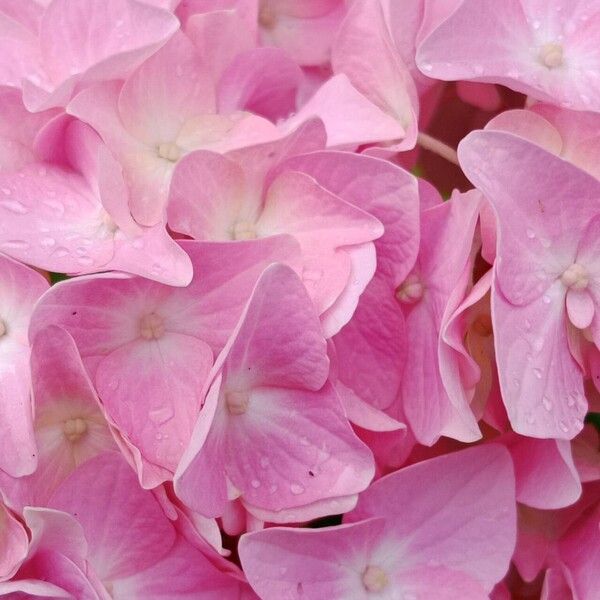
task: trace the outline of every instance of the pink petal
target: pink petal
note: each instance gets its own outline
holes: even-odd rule
[[[153,8],[132,0],[86,0],[75,4],[67,0],[55,0],[47,8],[42,19],[40,29],[40,44],[45,63],[54,83],[46,89],[25,86],[25,103],[30,110],[38,110],[52,106],[65,106],[77,81],[109,80],[124,77],[153,53],[176,31],[178,24],[174,16],[166,11]],[[144,22],[144,27],[139,27],[140,22]]]
[[[215,112],[215,92],[212,77],[194,46],[184,34],[178,32],[157,52],[142,64],[127,80],[121,90],[118,100],[118,112],[123,126],[132,136],[148,145],[155,145],[162,142],[175,141],[188,120],[198,115]]]
[[[354,86],[382,110],[396,119],[406,132],[402,147],[408,149],[412,148],[416,142],[416,122],[418,114],[418,100],[414,83],[390,37],[380,3],[375,0],[368,0],[352,5],[337,35],[332,52],[332,65],[335,73],[345,73]]]
[[[8,474],[17,477],[30,473],[36,468],[37,455],[32,426],[32,409],[30,395],[29,346],[27,339],[27,330],[34,305],[49,286],[47,282],[40,274],[29,268],[6,257],[0,256],[0,316],[3,334],[0,338],[0,426],[0,467]]]
[[[244,535],[240,540],[239,551],[242,564],[251,585],[263,600],[275,600],[281,598],[316,600],[324,599],[341,600],[345,598],[367,599],[368,595],[361,582],[362,571],[367,565],[372,549],[377,546],[386,524],[383,519],[372,519],[359,523],[313,530],[278,527]]]
[[[89,560],[100,578],[106,580],[128,576],[152,565],[167,553],[176,540],[174,530],[151,493],[140,489],[135,474],[117,453],[105,453],[87,462],[74,472],[56,491],[51,501],[51,506],[77,516],[89,545]],[[106,498],[117,498],[117,502],[107,502]]]
[[[286,117],[296,109],[296,95],[303,76],[300,68],[282,49],[266,47],[249,50],[237,55],[223,73],[219,82],[218,93],[219,111],[225,113],[237,110],[248,110],[274,121]]]
[[[560,0],[541,2],[534,0],[509,0],[500,6],[492,0],[468,0],[451,4],[457,7],[439,26],[423,39],[417,53],[417,63],[424,74],[437,79],[450,80],[471,79],[501,84],[536,98],[578,110],[598,110],[593,98],[597,91],[593,78],[586,76],[600,58],[592,41],[598,34],[600,19],[596,4],[585,7]]]
[[[547,120],[541,115],[533,111],[521,110],[509,110],[501,113],[488,122],[486,126],[486,130],[496,130],[511,133],[533,142],[552,153],[560,156],[563,148],[563,140],[558,130]]]
[[[517,485],[516,489],[517,499],[520,503],[536,508],[548,510],[566,507],[576,502],[581,494],[581,485],[577,471],[574,465],[569,442],[564,441],[546,440],[517,437],[507,445],[513,459]]]
[[[157,464],[174,473],[184,448],[187,444],[200,406],[199,390],[203,390],[212,362],[211,348],[203,341],[192,336],[175,333],[168,333],[157,340],[138,339],[122,346],[110,354],[99,363],[95,380],[106,411],[114,424],[126,439],[140,450],[144,463],[149,463],[139,475],[144,487],[155,487],[163,481],[154,477],[149,480],[143,471]],[[138,398],[136,402],[130,403],[131,398]]]
[[[326,381],[329,363],[326,353],[326,344],[321,332],[320,322],[304,287],[295,273],[289,268],[282,265],[273,265],[265,270],[256,285],[254,293],[234,334],[228,343],[225,367],[229,378],[239,385],[272,386],[291,388],[299,387],[315,391],[320,389]]]
[[[328,147],[347,146],[354,146],[382,141],[396,141],[405,138],[406,131],[399,121],[374,104],[357,90],[345,74],[338,74],[326,81],[300,109],[282,125],[284,131],[290,131],[307,120],[316,117],[322,120],[327,131],[327,143]]]
[[[103,417],[96,393],[85,371],[73,339],[66,331],[50,324],[33,339],[31,359],[32,387],[35,410],[34,428],[37,447],[38,466],[34,473],[15,482],[22,497],[20,503],[32,505],[45,505],[58,485],[83,462],[105,451],[116,449],[112,436]],[[79,438],[67,428],[69,421],[72,428],[76,422],[83,429]]]
[[[530,142],[511,134],[497,131],[472,132],[459,146],[459,158],[465,173],[493,204],[498,220],[498,251],[497,276],[501,291],[514,304],[525,304],[542,295],[552,284],[576,259],[578,243],[589,221],[598,214],[597,199],[600,193],[600,186],[594,178]],[[572,209],[572,197],[578,197],[577,211]]]
[[[204,600],[221,600],[225,598],[252,600],[258,600],[250,590],[248,584],[233,576],[217,569],[209,559],[182,539],[179,538],[166,556],[149,568],[133,574],[129,577],[116,581],[112,588],[112,592],[116,597],[129,598],[168,598],[174,600],[193,600],[200,597]]]
[[[488,591],[504,576],[514,549],[516,533],[514,475],[509,454],[502,446],[494,444],[488,444],[435,458],[404,468],[377,481],[361,494],[357,508],[345,517],[351,522],[372,517],[385,517],[389,534],[398,540],[406,540],[406,555],[400,563],[409,573],[413,568],[429,566],[430,561],[464,573],[479,581]],[[423,485],[424,481],[436,481],[436,493],[431,495]]]
[[[507,301],[494,281],[492,296],[492,318],[494,326],[495,350],[502,395],[513,429],[518,433],[535,437],[548,437],[560,439],[572,439],[582,428],[587,407],[584,399],[581,370],[569,351],[565,318],[564,288],[560,282],[553,284],[542,297],[524,306],[516,306]]]
[[[595,309],[595,304],[593,299],[589,292],[582,290],[568,289],[566,296],[566,305],[568,317],[572,324],[579,329],[585,329],[591,324],[594,317]]]

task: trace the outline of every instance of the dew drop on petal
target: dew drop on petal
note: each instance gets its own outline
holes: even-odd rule
[[[305,489],[304,486],[298,483],[292,483],[290,487],[290,491],[295,495],[299,495],[303,493],[304,493]]]

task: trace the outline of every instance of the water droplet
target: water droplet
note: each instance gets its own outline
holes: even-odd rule
[[[553,407],[552,401],[546,396],[544,396],[542,400],[543,407],[548,411],[551,411]]]
[[[279,570],[280,575],[284,575],[287,571],[288,570],[287,567],[283,567],[282,565]]]
[[[545,294],[544,294],[542,298],[543,303],[545,304],[549,304],[551,303],[551,299],[549,295]]]
[[[568,426],[563,420],[559,421],[559,426],[562,431],[565,432],[565,433],[569,431],[569,427]]]
[[[268,457],[264,456],[260,458],[260,466],[264,469],[268,467],[270,463],[270,459]]]
[[[25,250],[29,248],[30,244],[27,242],[20,240],[8,240],[1,243],[1,247],[8,249],[19,250]]]
[[[59,247],[54,251],[54,255],[60,258],[62,258],[69,255],[71,253],[70,252],[67,248],[63,247]]]
[[[541,238],[540,240],[541,246],[547,249],[548,248],[551,246],[551,242],[549,239],[545,238]]]
[[[306,283],[315,284],[321,280],[323,275],[323,271],[319,269],[310,269],[304,268],[302,272],[302,280]]]
[[[260,487],[261,484],[259,480],[255,479],[254,478],[251,482],[251,484],[252,488],[256,489]]]
[[[278,486],[276,485],[271,485],[269,489],[269,493],[272,494],[273,494],[278,490]]]
[[[12,193],[10,189],[8,188],[3,187],[2,189],[2,193],[8,196]]]
[[[56,242],[53,238],[49,237],[43,237],[40,241],[40,245],[43,247],[48,248],[53,246]]]
[[[532,26],[534,30],[538,30],[541,26],[541,22],[539,20],[535,20],[532,22]]]
[[[304,493],[305,489],[304,486],[298,483],[292,483],[290,487],[290,491],[295,495],[299,495],[303,493]]]
[[[513,381],[513,384],[516,389],[519,389],[520,387],[520,382],[519,380],[515,378]]]
[[[161,425],[168,422],[173,418],[174,414],[173,408],[169,405],[165,405],[155,409],[150,410],[148,414],[149,418],[156,424]]]
[[[571,393],[568,397],[567,401],[567,405],[570,407],[574,407],[576,405],[577,399],[577,395],[573,393]]]
[[[0,200],[0,206],[13,213],[23,215],[29,212],[28,208],[20,202],[16,200]]]
[[[526,233],[527,237],[530,239],[534,239],[536,236],[535,232],[530,228],[527,228]]]
[[[91,257],[87,256],[81,256],[77,258],[77,262],[81,265],[85,267],[93,265],[94,261]]]
[[[55,212],[59,216],[63,215],[65,211],[65,207],[63,203],[57,200],[44,199],[43,204]]]
[[[137,249],[139,249],[143,248],[144,244],[143,239],[139,238],[138,238],[133,241],[132,246]]]
[[[429,63],[424,63],[422,64],[421,65],[421,70],[425,71],[426,72],[430,72],[433,70],[433,66]]]
[[[533,371],[534,374],[537,379],[541,379],[542,377],[542,371],[538,368],[534,368]]]
[[[307,437],[304,436],[300,438],[300,444],[303,446],[308,446],[310,443]]]
[[[531,330],[532,324],[530,320],[526,319],[524,323],[524,326],[527,331]]]

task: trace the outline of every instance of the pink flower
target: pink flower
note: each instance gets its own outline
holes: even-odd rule
[[[370,598],[377,594],[384,598],[415,597],[456,598],[483,599],[497,581],[504,576],[514,547],[516,530],[513,479],[511,462],[505,450],[492,444],[426,461],[399,471],[376,482],[361,495],[357,508],[346,516],[344,525],[314,530],[274,528],[242,536],[239,549],[241,561],[250,583],[264,600],[274,600],[281,597],[315,599]],[[436,494],[426,493],[425,481],[436,481]]]
[[[470,79],[501,84],[541,100],[577,110],[600,110],[598,82],[594,72],[600,63],[600,54],[596,42],[600,24],[600,13],[596,2],[574,3],[563,0],[552,0],[541,3],[536,0],[508,0],[500,4],[491,0],[465,0],[461,2],[440,3],[452,6],[449,16],[421,41],[417,55],[417,63],[422,72],[430,77],[446,80]]]
[[[213,367],[205,403],[197,421],[191,442],[178,468],[175,478],[175,491],[184,503],[205,516],[219,516],[224,513],[227,500],[241,497],[245,508],[263,520],[285,522],[305,520],[330,513],[333,507],[330,501],[350,497],[343,506],[352,506],[356,500],[356,494],[367,487],[373,475],[373,462],[369,451],[353,434],[334,389],[327,381],[329,363],[320,323],[305,289],[298,277],[287,267],[275,265],[267,269],[259,280],[239,324]]]
[[[133,216],[141,225],[152,226],[164,220],[166,206],[171,176],[176,164],[186,154],[199,148],[223,151],[277,137],[276,127],[267,121],[249,113],[217,114],[216,83],[191,41],[182,33],[178,33],[162,48],[140,66],[124,83],[108,82],[89,87],[74,98],[67,107],[68,112],[93,126],[122,165],[131,200],[129,204]]]
[[[586,329],[590,327],[591,336],[598,340],[598,320],[595,316],[597,277],[596,242],[600,215],[597,200],[599,193],[597,180],[529,142],[505,132],[473,132],[460,145],[460,159],[464,170],[493,205],[498,219],[498,256],[496,260],[492,307],[497,362],[503,398],[514,430],[524,435],[571,439],[581,430],[587,405],[583,392],[582,374],[569,349],[568,328]]]
[[[186,285],[191,278],[191,265],[187,256],[170,237],[161,224],[154,227],[140,227],[132,218],[128,208],[129,197],[119,165],[90,127],[62,114],[49,122],[36,138],[36,161],[27,164],[18,170],[0,174],[0,185],[4,197],[0,204],[0,250],[17,259],[51,271],[75,274],[114,269],[143,274],[149,278],[175,285]]]
[[[143,487],[152,487],[171,479],[190,437],[194,423],[204,399],[204,389],[213,361],[227,341],[262,270],[275,260],[295,262],[297,247],[279,236],[253,244],[246,242],[236,243],[226,267],[222,263],[224,243],[180,242],[190,257],[197,275],[187,288],[174,288],[141,278],[102,275],[66,281],[54,287],[39,303],[31,325],[31,336],[43,337],[46,324],[53,323],[65,328],[74,338],[83,360],[101,398],[106,417],[116,431],[123,451],[138,471]]]
[[[10,479],[0,475],[1,485],[12,506],[21,510],[25,506],[44,506],[60,483],[81,464],[104,451],[117,449],[103,415],[97,395],[86,373],[73,340],[65,330],[52,325],[41,330],[32,344],[31,366],[33,399],[33,435],[35,439],[35,471],[25,477]]]
[[[325,332],[328,337],[334,334],[350,319],[360,295],[370,280],[376,267],[373,241],[383,233],[383,227],[376,218],[327,190],[308,175],[298,172],[287,160],[297,155],[320,149],[324,146],[324,132],[319,121],[311,121],[283,139],[229,152],[224,155],[206,151],[197,151],[182,159],[173,176],[167,220],[172,229],[202,241],[229,242],[229,249],[223,244],[223,261],[230,252],[236,252],[234,242],[245,240],[257,241],[276,235],[285,235],[299,244],[301,252],[301,277],[323,321]],[[337,154],[325,154],[331,168],[336,168]]]

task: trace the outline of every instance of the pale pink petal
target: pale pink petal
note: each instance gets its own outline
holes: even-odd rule
[[[498,261],[496,271],[501,291],[512,304],[525,304],[542,295],[552,284],[576,259],[578,243],[590,220],[598,214],[598,201],[600,185],[596,179],[532,143],[509,133],[497,131],[478,131],[470,134],[459,145],[459,158],[465,173],[493,204],[498,220]],[[573,210],[573,197],[577,197],[577,210]]]
[[[183,451],[188,442],[201,402],[199,394],[203,388],[212,363],[212,351],[204,341],[192,336],[168,332],[159,339],[139,339],[122,346],[103,359],[98,366],[95,379],[98,391],[103,400],[104,407],[114,424],[125,438],[139,449],[144,463],[156,464],[174,472]],[[154,487],[162,482],[154,477],[149,481],[142,471],[140,478],[145,487]]]
[[[371,517],[385,517],[388,531],[398,540],[406,540],[404,552],[396,559],[405,571],[428,565],[431,561],[440,566],[463,572],[478,581],[489,591],[505,574],[515,546],[516,530],[515,490],[512,463],[506,449],[496,444],[488,444],[435,458],[404,468],[377,481],[361,494],[357,508],[346,516],[346,520],[355,521]],[[435,481],[436,494],[428,493],[426,482]]]
[[[166,556],[150,567],[115,582],[112,588],[113,598],[160,598],[176,600],[221,600],[225,598],[233,600],[258,600],[246,583],[235,577],[216,568],[207,557],[180,538]]]
[[[185,126],[187,121],[198,115],[215,112],[215,93],[213,80],[194,46],[184,34],[178,32],[169,42],[139,67],[127,80],[121,90],[118,100],[118,110],[123,126],[132,136],[150,146],[176,141],[181,129]]]
[[[352,5],[337,35],[332,54],[333,72],[347,75],[351,83],[377,106],[382,110],[397,120],[406,133],[401,146],[405,149],[411,149],[416,143],[416,122],[418,114],[418,100],[415,86],[409,72],[391,38],[386,24],[380,2],[376,0],[366,0]]]
[[[496,130],[509,132],[535,143],[553,153],[560,156],[563,149],[563,140],[559,131],[547,120],[541,115],[533,111],[519,110],[508,110],[501,113],[489,121],[486,126],[486,130]]]
[[[537,0],[508,0],[499,5],[492,0],[466,0],[460,3],[451,2],[450,16],[423,38],[417,53],[417,65],[426,76],[447,80],[473,79],[479,81],[498,83],[539,99],[578,110],[597,110],[597,82],[592,73],[600,61],[600,55],[593,41],[598,34],[600,15],[597,1],[580,4],[555,0],[544,2]]]
[[[66,331],[51,324],[40,331],[33,341],[31,359],[32,387],[35,410],[34,428],[38,466],[32,475],[12,481],[11,500],[20,504],[43,506],[61,482],[83,462],[104,451],[117,449],[101,411],[97,395],[85,371],[73,339]]]
[[[37,272],[4,256],[0,256],[0,319],[3,334],[0,338],[0,426],[0,442],[2,449],[0,453],[0,467],[8,474],[17,477],[31,473],[35,468],[37,463],[36,450],[32,426],[32,413],[29,364],[29,347],[27,336],[30,318],[35,304],[39,298],[49,287],[48,282]]]
[[[543,296],[525,306],[515,306],[506,300],[495,282],[492,294],[492,318],[494,326],[495,348],[503,400],[513,428],[517,433],[534,437],[551,437],[561,439],[571,439],[582,429],[587,406],[583,393],[582,375],[579,367],[569,351],[563,286],[559,281],[551,286]]]
[[[281,265],[273,265],[266,270],[260,278],[251,301],[245,311],[240,324],[229,342],[225,365],[230,387],[237,385],[274,386],[290,388],[299,387],[309,390],[319,390],[326,381],[329,364],[326,352],[326,343],[322,335],[320,322],[304,287],[295,273],[290,269]]]
[[[517,501],[532,507],[546,510],[566,507],[576,502],[581,494],[581,485],[571,452],[570,444],[566,441],[540,440],[515,436],[507,445],[513,459],[515,469]]]
[[[349,599],[366,600],[370,595],[363,586],[361,576],[368,563],[371,554],[382,535],[386,524],[383,519],[372,519],[363,522],[323,529],[306,530],[279,527],[244,535],[240,540],[239,549],[242,565],[250,583],[263,600],[275,600],[281,598],[315,600],[326,598],[333,600]],[[382,597],[391,600],[392,596],[387,594]]]
[[[168,40],[178,27],[177,19],[168,12],[131,0],[86,0],[76,3],[65,0],[54,0],[45,11],[40,24],[40,46],[47,73],[52,83],[40,86],[29,85],[24,88],[24,98],[26,106],[33,111],[53,106],[64,106],[78,81],[108,80],[126,76]],[[144,22],[144,27],[139,26],[140,22]]]
[[[354,147],[364,144],[382,141],[399,141],[405,137],[406,130],[397,119],[377,106],[357,90],[345,74],[337,74],[325,82],[305,104],[291,117],[280,126],[285,132],[289,132],[305,121],[315,117],[322,120],[327,131],[327,147],[349,146]]]
[[[298,66],[285,52],[277,48],[256,48],[237,55],[223,73],[218,85],[218,100],[219,112],[227,113],[237,110],[251,111],[274,121],[286,117],[296,109],[296,95],[302,79],[302,71]]]
[[[191,236],[198,240],[234,239],[234,232],[230,230],[233,225],[230,218],[237,213],[244,217],[244,212],[248,211],[244,173],[239,165],[224,156],[212,152],[199,150],[188,155],[180,161],[174,173],[171,186],[168,210],[168,223],[174,230]]]
[[[579,329],[585,329],[591,324],[594,317],[595,309],[595,303],[590,293],[585,290],[568,289],[566,296],[566,305],[568,317],[572,324]]]
[[[244,23],[240,16],[238,11],[221,9],[192,15],[185,22],[184,30],[187,36],[192,42],[213,74],[215,81],[219,79],[225,69],[237,55],[254,47],[255,43],[251,30]]]
[[[58,488],[50,502],[51,506],[77,516],[89,545],[89,560],[100,578],[106,580],[128,576],[152,565],[166,554],[175,541],[175,532],[152,494],[140,489],[135,474],[118,453],[105,453],[87,462],[78,469]],[[119,501],[107,502],[107,498],[115,498]]]

